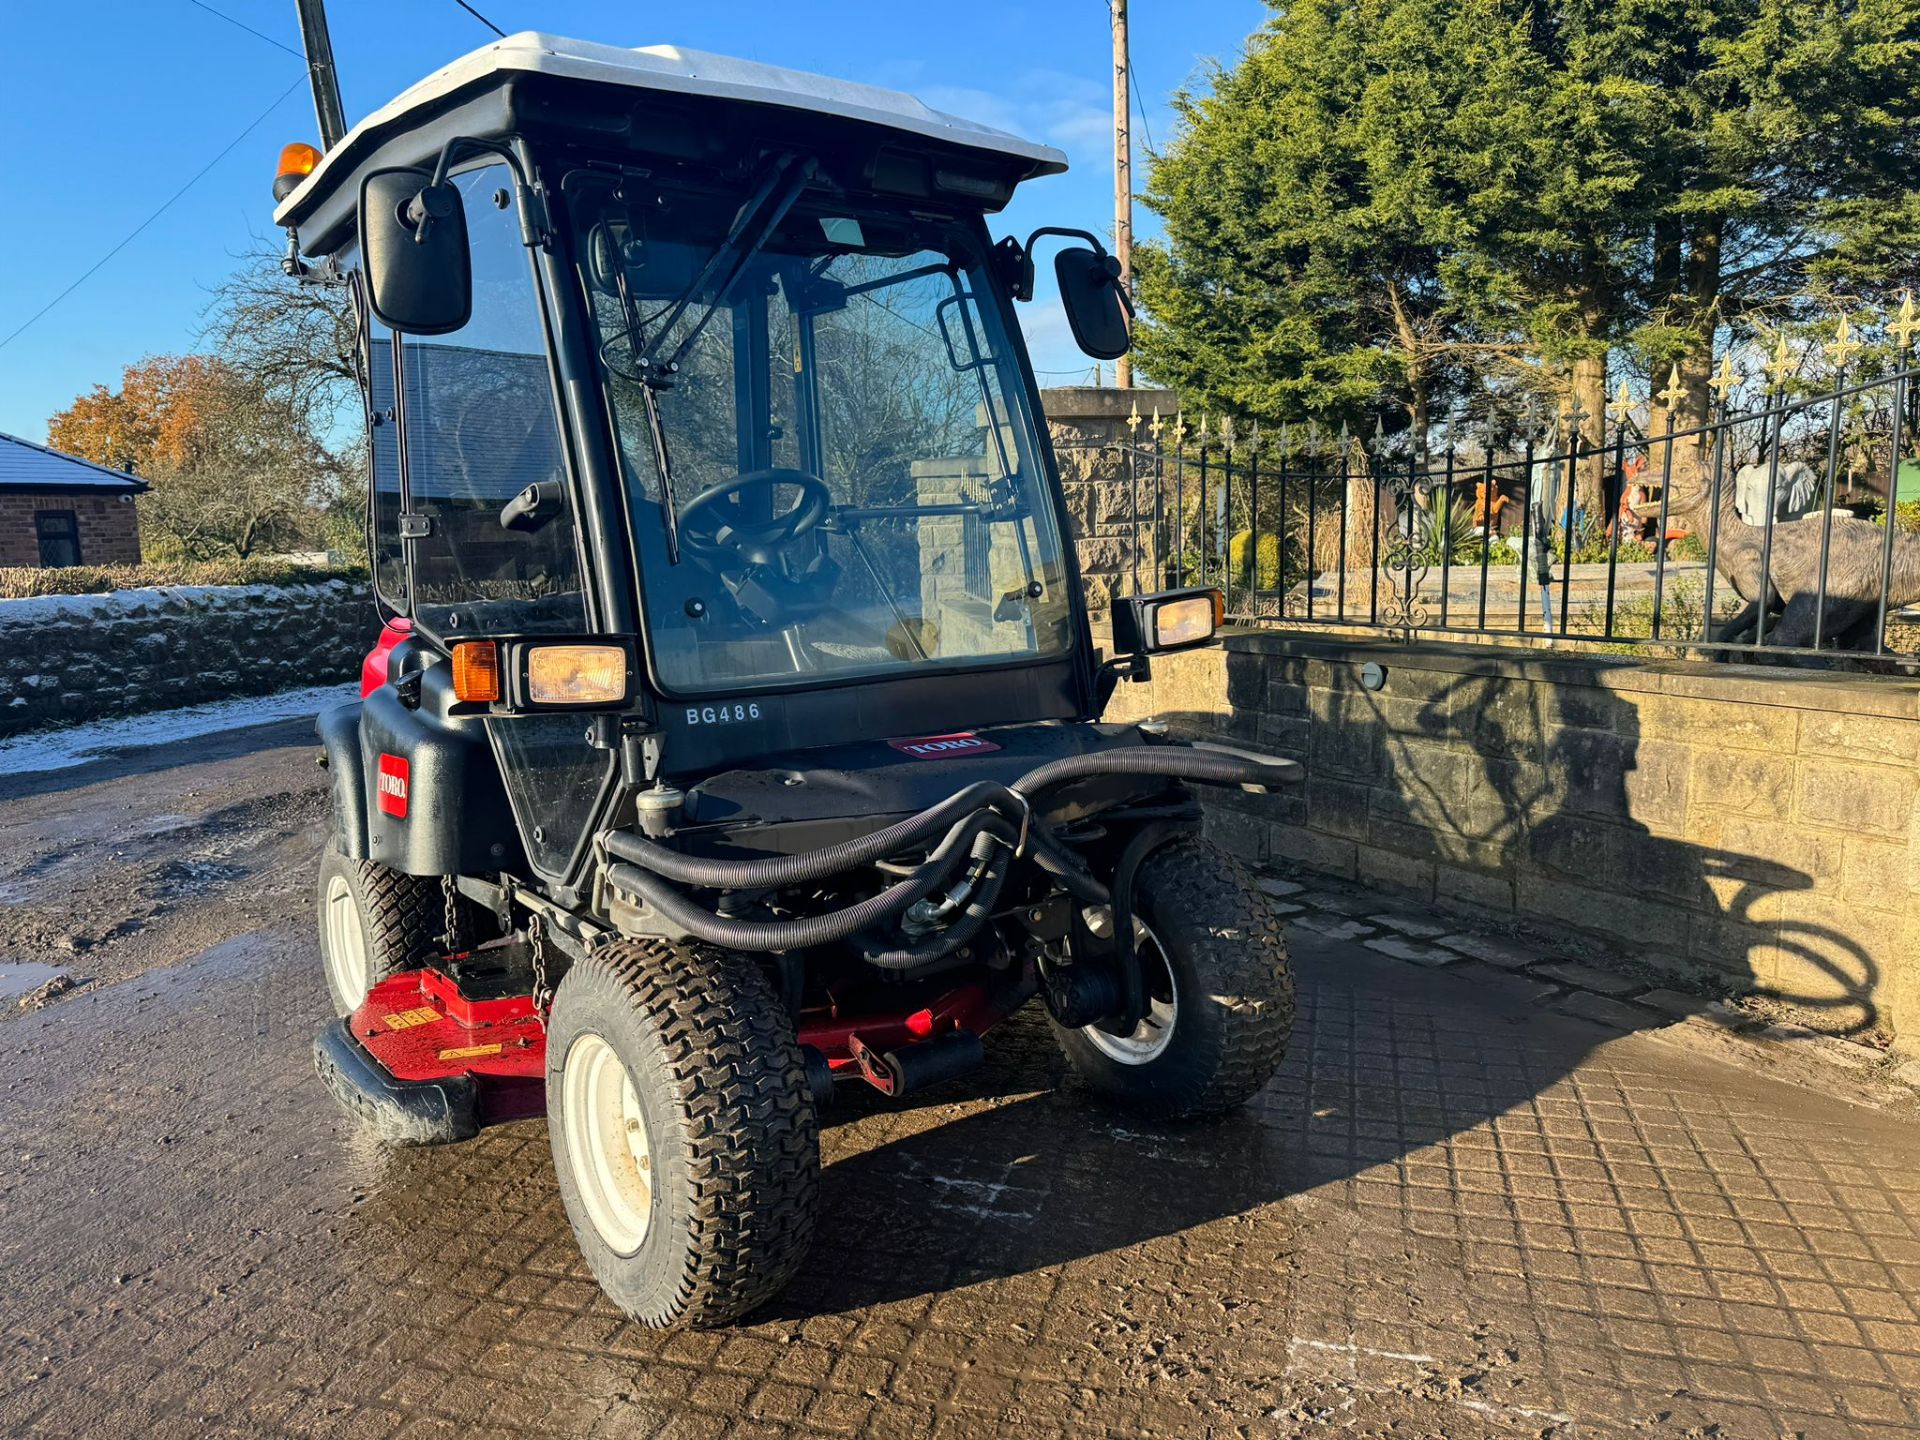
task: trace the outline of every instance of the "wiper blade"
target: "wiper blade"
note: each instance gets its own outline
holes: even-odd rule
[[[653,389],[670,385],[678,367],[728,297],[744,269],[762,249],[816,173],[817,161],[788,153],[775,159],[735,218],[725,239],[654,332],[663,343],[696,299],[712,283],[712,297],[703,313],[668,357],[644,359],[641,368],[643,381]]]
[[[707,308],[673,352],[664,359],[635,355],[655,461],[661,484],[661,508],[670,565],[680,563],[679,531],[671,458],[656,394],[671,384],[680,364],[728,296],[745,267],[757,255],[813,177],[818,162],[786,153],[770,164],[751,195],[737,213],[727,235],[695,279],[652,333],[663,344],[698,295],[724,270]],[[621,295],[627,318],[630,350],[638,350],[643,342],[636,313],[621,275]]]

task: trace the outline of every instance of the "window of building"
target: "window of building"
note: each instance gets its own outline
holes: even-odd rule
[[[56,568],[76,566],[81,563],[80,543],[75,512],[70,510],[36,511],[34,518],[41,567]]]

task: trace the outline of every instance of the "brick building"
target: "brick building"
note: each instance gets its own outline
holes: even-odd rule
[[[135,497],[147,489],[145,482],[130,474],[114,470],[0,432],[0,567],[43,567],[137,563],[141,557]]]

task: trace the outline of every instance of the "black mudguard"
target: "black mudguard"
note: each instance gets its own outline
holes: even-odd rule
[[[368,858],[367,831],[367,790],[362,766],[360,738],[361,702],[350,702],[323,711],[316,719],[316,730],[321,741],[331,783],[334,842],[340,854],[349,859],[362,860]]]
[[[524,873],[525,858],[483,717],[450,713],[457,703],[451,691],[450,665],[441,662],[369,692],[360,709],[357,765],[368,842],[365,857],[413,875],[481,874],[505,871]],[[417,700],[403,699],[402,683]]]

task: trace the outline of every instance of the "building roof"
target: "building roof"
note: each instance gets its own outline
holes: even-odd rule
[[[360,121],[276,211],[276,224],[284,224],[337,158],[355,152],[359,137],[493,76],[516,72],[731,100],[843,117],[1030,162],[1034,176],[1065,171],[1067,157],[1058,149],[933,109],[911,95],[864,84],[668,45],[631,49],[569,39],[530,31],[508,36],[469,54],[436,71]]]
[[[147,483],[132,474],[110,468],[0,432],[0,490],[45,493],[85,492],[138,494],[147,490]]]

